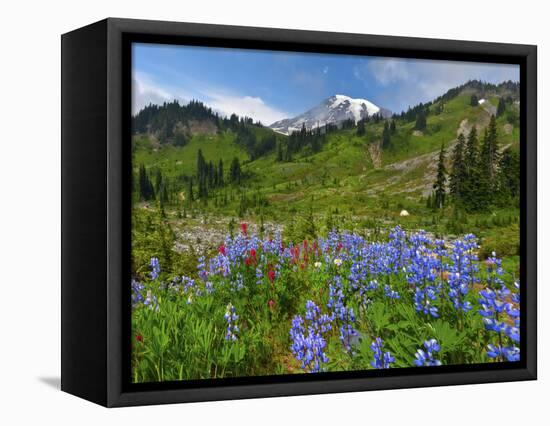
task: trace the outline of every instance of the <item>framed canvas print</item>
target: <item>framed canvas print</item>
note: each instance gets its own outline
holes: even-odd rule
[[[536,50],[534,46],[116,19],[107,19],[62,36],[62,390],[107,406],[118,406],[536,379]]]

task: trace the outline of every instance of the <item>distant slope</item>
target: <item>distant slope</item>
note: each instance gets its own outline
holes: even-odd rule
[[[450,155],[459,133],[468,134],[473,126],[477,127],[480,145],[492,112],[496,111],[499,100],[510,97],[513,92],[509,87],[501,91],[496,88],[483,86],[483,90],[472,87],[465,87],[428,105],[427,126],[423,131],[415,130],[415,120],[395,118],[396,128],[390,139],[390,147],[385,149],[381,147],[384,119],[378,122],[374,120],[367,122],[364,136],[357,136],[357,128],[341,129],[328,134],[321,151],[317,153],[305,152],[303,156],[295,155],[291,162],[277,162],[273,155],[260,158],[247,164],[245,168],[257,177],[253,184],[264,188],[263,193],[272,204],[291,215],[295,209],[307,208],[313,198],[320,211],[336,204],[341,211],[353,211],[358,214],[366,214],[376,208],[383,198],[389,197],[406,207],[413,210],[419,199],[431,193],[435,174],[438,154],[442,144],[446,147],[448,166],[450,171]],[[506,103],[506,109],[497,119],[499,149],[519,148],[519,107],[513,95]],[[484,103],[471,105],[473,94],[486,96]]]
[[[201,149],[206,160],[216,163],[222,158],[227,176],[232,158],[237,157],[247,178],[237,186],[221,189],[220,193],[235,191],[250,191],[268,200],[271,214],[291,217],[297,210],[310,208],[313,199],[318,215],[337,205],[339,211],[359,215],[386,214],[385,199],[414,212],[420,206],[419,201],[431,192],[439,149],[444,145],[449,157],[459,133],[468,134],[474,125],[478,129],[480,144],[491,115],[502,107],[497,119],[498,141],[500,149],[519,149],[519,110],[517,84],[489,85],[473,82],[451,90],[435,100],[388,119],[374,116],[360,122],[364,129],[353,123],[322,135],[319,150],[313,150],[308,146],[293,153],[290,159],[280,157],[279,152],[293,138],[277,134],[275,138],[275,149],[266,150],[253,157],[242,137],[253,133],[256,141],[269,140],[275,135],[272,129],[239,122],[234,124],[235,131],[222,124],[216,132],[191,134],[185,145],[178,147],[170,143],[160,143],[156,135],[149,133],[134,135],[134,168],[142,164],[151,170],[157,168],[177,186],[181,176],[193,176],[196,172],[197,151]],[[237,198],[219,208],[225,214],[235,214]],[[426,115],[426,127],[419,131],[415,118],[421,109]],[[384,128],[394,121],[387,144],[383,144]],[[201,130],[200,122],[192,127]],[[186,190],[182,184],[179,190]]]
[[[161,145],[151,135],[142,135],[134,136],[134,150],[133,163],[134,169],[143,164],[150,169],[159,168],[166,177],[175,179],[184,176],[192,176],[197,172],[197,150],[201,149],[206,161],[213,161],[216,165],[221,158],[227,170],[232,159],[236,157],[241,161],[248,160],[248,154],[235,143],[236,134],[229,132],[213,135],[203,134],[194,135],[184,147],[178,147],[168,144]]]

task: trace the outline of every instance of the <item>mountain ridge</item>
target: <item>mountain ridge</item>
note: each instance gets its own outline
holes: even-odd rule
[[[304,126],[309,130],[327,125],[338,125],[344,121],[348,120],[352,120],[356,123],[362,119],[378,114],[385,118],[392,116],[390,111],[377,105],[366,99],[358,98],[354,98],[341,94],[336,94],[325,99],[315,106],[297,116],[277,121],[267,126],[276,132],[288,135],[294,131],[298,131]]]

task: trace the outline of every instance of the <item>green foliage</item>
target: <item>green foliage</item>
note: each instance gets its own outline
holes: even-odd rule
[[[230,182],[237,184],[241,182],[242,173],[239,160],[237,157],[234,157],[231,163],[229,176]]]
[[[171,227],[166,218],[162,216],[160,209],[134,209],[132,212],[132,271],[135,276],[142,276],[147,272],[144,266],[148,264],[151,257],[155,257],[171,271],[174,266],[174,255],[173,248],[175,241],[175,236]]]
[[[485,238],[482,243],[480,251],[480,258],[484,259],[490,256],[493,252],[497,253],[501,256],[507,257],[510,256],[519,256],[520,252],[520,238],[519,227],[517,223],[514,223],[504,227],[499,226],[499,231]]]
[[[463,208],[469,211],[487,211],[492,207],[499,205],[504,206],[517,204],[519,200],[520,167],[519,158],[516,150],[508,148],[501,154],[499,149],[497,123],[496,117],[492,115],[488,127],[485,131],[481,148],[478,148],[477,133],[476,126],[472,127],[466,143],[462,134],[460,135],[453,151],[451,162],[452,166],[450,177],[450,189],[455,206]]]
[[[467,168],[464,160],[465,148],[465,140],[464,136],[461,132],[457,138],[457,142],[453,150],[451,159],[452,169],[450,176],[450,193],[454,198],[462,203],[464,200],[465,192],[463,186],[467,178]]]
[[[514,150],[507,148],[502,154],[500,158],[498,170],[498,191],[499,203],[504,206],[512,204],[519,204],[520,172],[520,165],[519,154]]]
[[[365,130],[365,122],[364,120],[360,120],[358,123],[357,128],[357,136],[364,136],[366,131]]]
[[[426,113],[424,110],[420,110],[417,115],[416,118],[415,126],[414,128],[421,131],[425,130],[427,125]]]
[[[442,144],[438,160],[436,179],[433,185],[433,199],[434,207],[438,209],[442,209],[445,205],[446,191],[446,185],[447,177],[446,179],[445,156],[446,154],[444,146]]]
[[[139,200],[149,200],[154,198],[155,194],[153,184],[152,184],[146,169],[142,163],[139,167],[138,187],[139,195]]]
[[[499,98],[496,114],[497,117],[499,117],[503,115],[506,109],[506,103],[505,99],[501,97],[502,98]]]
[[[391,132],[390,127],[387,121],[385,121],[384,124],[382,135],[382,145],[383,149],[387,149],[391,148]]]
[[[472,82],[458,90],[453,89],[433,102],[417,105],[387,120],[378,115],[359,121],[312,131],[304,129],[284,137],[245,118],[192,118],[209,131],[191,131],[190,118],[162,120],[160,115],[133,137],[134,190],[133,233],[133,276],[143,280],[159,299],[160,311],[138,308],[133,319],[134,332],[144,340],[133,340],[134,381],[149,381],[297,372],[298,364],[289,356],[288,327],[291,317],[302,309],[306,296],[326,305],[328,270],[302,271],[298,263],[294,270],[282,270],[279,283],[267,297],[252,290],[235,300],[226,292],[190,301],[184,294],[173,294],[147,278],[150,256],[158,257],[163,267],[162,282],[183,274],[196,277],[198,256],[216,254],[220,241],[215,235],[221,229],[233,236],[238,232],[238,218],[253,225],[267,237],[282,228],[285,242],[298,244],[334,229],[351,230],[374,242],[397,222],[407,229],[424,229],[442,238],[472,232],[483,238],[479,255],[482,260],[494,251],[505,257],[506,271],[517,271],[519,240],[519,114],[513,100],[504,100],[505,110],[492,119],[480,145],[477,135],[487,127],[487,111],[476,103],[470,108],[471,90],[493,102],[508,92],[517,100],[515,85],[495,86]],[[483,324],[468,314],[448,322],[421,318],[411,305],[410,287],[403,275],[389,282],[402,298],[390,303],[374,292],[368,305],[353,304],[360,325],[355,357],[343,352],[335,330],[328,348],[332,369],[370,369],[372,339],[379,334],[396,359],[395,366],[408,367],[421,340],[435,337],[441,342],[443,363],[488,361],[479,357]],[[226,325],[223,318],[228,302],[234,304],[243,321],[241,339],[228,343],[223,337]],[[444,144],[452,143],[465,119],[472,132],[458,136],[458,144],[449,149],[449,162],[445,158]],[[183,240],[187,248],[179,253],[173,248]],[[448,300],[439,306],[444,314],[451,309]],[[399,217],[400,210],[408,210],[410,217]],[[432,159],[441,146],[436,165]],[[269,309],[268,300],[274,300],[274,309]]]

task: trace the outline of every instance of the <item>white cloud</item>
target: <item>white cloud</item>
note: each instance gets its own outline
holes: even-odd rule
[[[183,104],[187,103],[192,99],[200,100],[222,115],[229,116],[234,113],[241,117],[248,116],[267,125],[289,116],[287,113],[270,106],[259,97],[231,93],[222,88],[216,88],[205,85],[197,80],[193,82],[195,92],[191,93],[180,88],[166,87],[155,82],[150,75],[140,72],[134,72],[132,83],[132,113],[134,114],[149,104],[159,104],[176,100]]]
[[[274,122],[282,119],[288,117],[287,113],[276,109],[268,105],[260,97],[246,96],[230,95],[212,92],[209,92],[205,101],[209,106],[223,114],[228,116],[234,113],[242,117],[246,116],[261,121],[264,125],[268,125]]]
[[[366,73],[371,73],[381,85],[386,86],[393,82],[409,80],[410,74],[406,60],[402,60],[393,58],[374,58],[360,65],[355,68],[355,76],[360,79],[362,79]]]
[[[183,103],[187,102],[192,98],[178,90],[170,90],[157,85],[147,74],[139,72],[134,72],[132,78],[132,115],[138,112],[146,106],[150,104],[157,104],[159,105],[165,102],[170,102],[174,100],[178,100]]]
[[[508,80],[519,81],[519,66],[511,65],[468,62],[446,61],[388,58],[373,58],[358,65],[354,68],[354,74],[356,78],[363,81],[367,84],[373,80],[381,86],[388,88],[382,96],[388,107],[396,110],[418,103],[432,100],[452,88],[474,79],[493,83],[497,83]]]

